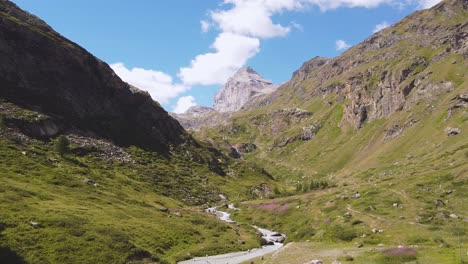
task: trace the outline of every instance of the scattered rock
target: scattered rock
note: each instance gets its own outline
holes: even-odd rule
[[[441,212],[438,213],[434,216],[438,219],[440,219],[445,220],[446,218],[445,214]]]
[[[352,214],[350,212],[346,212],[343,216],[343,217],[350,218],[352,217]]]
[[[323,260],[322,260],[314,259],[316,260],[312,260],[308,262],[304,263],[305,264],[324,264]]]
[[[22,151],[21,154],[25,156],[27,155],[27,152],[26,151]]]
[[[455,136],[461,133],[461,130],[458,128],[447,127],[445,130],[445,132],[446,132],[448,136]]]
[[[361,197],[361,194],[358,192],[357,191],[354,195],[354,199],[355,197],[356,199]]]
[[[400,205],[397,203],[393,203],[393,207],[398,207]]]
[[[360,244],[357,245],[357,248],[361,248],[365,246],[364,245],[360,243]]]
[[[182,217],[182,214],[179,212],[172,212],[171,214],[178,217]]]
[[[372,228],[372,232],[375,234],[379,233],[383,233],[385,231],[381,229],[374,228],[373,230]]]
[[[331,263],[334,264],[343,264],[337,260],[335,260]]]
[[[453,219],[458,219],[459,218],[455,213],[454,215],[453,213],[448,216]]]
[[[32,227],[36,228],[40,227],[40,224],[37,222],[31,221],[30,223]]]
[[[86,178],[83,180],[84,183],[92,185],[95,183],[92,179]]]
[[[306,141],[308,141],[315,137],[315,136],[318,132],[320,130],[321,126],[319,122],[315,122],[311,125],[306,127],[303,127],[303,133],[301,139],[301,140]]]
[[[383,247],[385,245],[383,244],[378,244],[378,247]]]
[[[92,185],[96,188],[99,187],[99,184],[95,183]]]
[[[438,199],[437,199],[435,203],[435,204],[437,207],[444,206],[445,206],[445,204],[442,200]]]
[[[234,148],[240,153],[250,153],[254,152],[257,148],[258,147],[254,144],[250,143],[240,143],[232,146]]]

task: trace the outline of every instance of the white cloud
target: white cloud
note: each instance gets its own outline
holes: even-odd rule
[[[208,21],[204,20],[202,20],[201,22],[200,20],[201,28],[202,32],[204,33],[208,32],[211,26],[211,25]]]
[[[140,68],[129,69],[122,63],[117,63],[109,65],[121,79],[134,86],[149,93],[153,99],[163,104],[167,104],[169,100],[176,97],[182,93],[190,89],[190,87],[182,84],[174,84],[171,76],[162,72]]]
[[[336,50],[340,51],[345,50],[351,47],[352,46],[348,44],[343,40],[337,40],[336,43]]]
[[[373,33],[379,32],[380,31],[390,26],[390,25],[387,21],[383,21],[382,23],[376,25],[374,29],[373,28]]]
[[[213,53],[208,53],[196,56],[196,57],[191,63],[190,67],[181,68],[178,75],[185,85],[205,85],[224,84],[227,79],[238,69],[245,65],[246,62],[260,51],[259,47],[260,43],[259,39],[249,37],[231,33],[221,33],[216,39],[213,45],[211,47],[216,51]]]
[[[286,10],[292,10],[300,8],[301,4],[299,0],[225,0],[223,4],[231,4],[232,8],[225,10],[211,11],[211,19],[216,23],[223,32],[227,32],[254,37],[263,38],[268,38],[284,36],[290,32],[291,28],[288,26],[281,26],[283,25],[273,23],[272,18],[273,14]]]
[[[176,113],[183,113],[187,111],[190,107],[195,106],[197,105],[193,96],[182,96],[184,97],[180,97],[177,102],[175,107],[173,108],[173,112]]]
[[[419,0],[419,7],[423,9],[431,8],[432,7],[441,2],[443,0]]]

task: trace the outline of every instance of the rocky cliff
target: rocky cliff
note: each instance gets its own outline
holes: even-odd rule
[[[220,90],[215,96],[214,103],[214,109],[220,112],[234,112],[240,110],[244,104],[245,104],[250,100],[255,97],[271,93],[277,89],[277,86],[266,80],[251,68],[247,66],[246,68],[242,68],[235,73]]]
[[[332,59],[317,57],[307,62],[293,74],[292,80],[276,92],[248,106],[250,109],[271,104],[279,100],[283,103],[301,104],[309,100],[334,96],[334,103],[346,102],[342,122],[351,124],[357,129],[361,128],[365,122],[381,119],[408,108],[423,101],[451,91],[465,78],[466,72],[447,72],[448,65],[466,64],[468,53],[468,24],[467,1],[449,0],[441,3],[430,10],[418,11],[394,25],[375,34],[338,57]]]
[[[230,115],[229,113],[225,113],[219,112],[210,107],[200,106],[194,106],[189,109],[184,113],[178,114],[174,113],[170,113],[171,116],[178,120],[181,125],[186,129],[196,130],[202,127],[210,126],[214,125],[219,124],[226,120]]]
[[[8,0],[0,0],[0,96],[9,102],[43,113],[51,117],[55,132],[73,129],[108,138],[121,145],[137,145],[141,147],[160,151],[167,150],[170,145],[175,145],[184,141],[185,133],[179,123],[168,115],[148,94],[130,86],[119,78],[106,63],[98,59],[84,49],[57,33],[42,20],[22,10]],[[45,136],[52,136],[56,133],[46,133]]]

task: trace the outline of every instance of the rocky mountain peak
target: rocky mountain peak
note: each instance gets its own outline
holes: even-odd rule
[[[245,67],[238,70],[227,82],[215,96],[214,105],[214,109],[220,112],[232,112],[240,110],[243,105],[251,99],[257,96],[270,93],[276,90],[278,86],[267,80],[250,67]]]

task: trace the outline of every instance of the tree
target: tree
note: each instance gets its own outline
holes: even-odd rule
[[[63,135],[59,136],[56,142],[55,147],[56,151],[61,155],[63,155],[69,152],[70,148],[70,143],[67,137]]]

